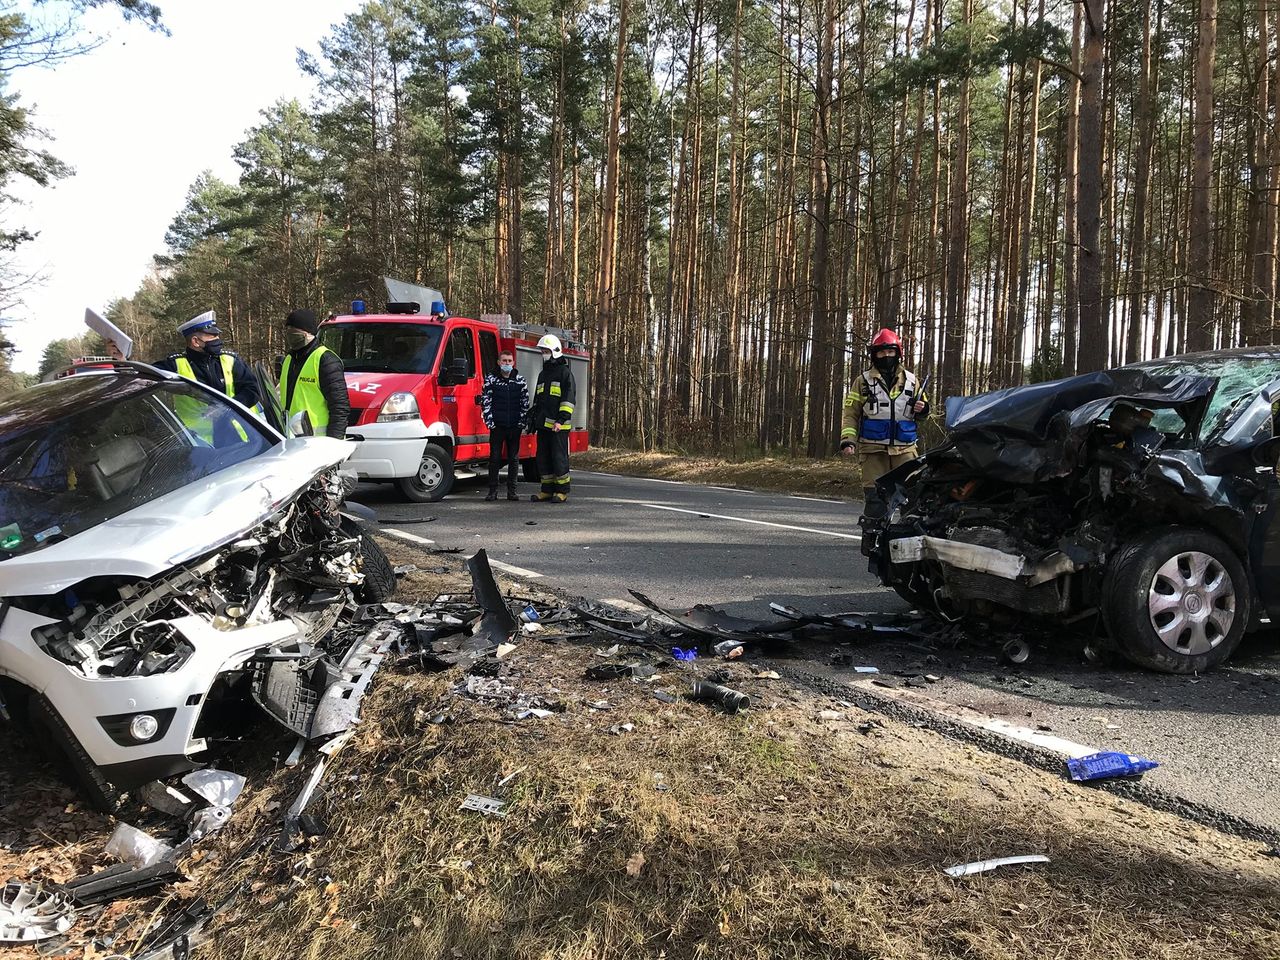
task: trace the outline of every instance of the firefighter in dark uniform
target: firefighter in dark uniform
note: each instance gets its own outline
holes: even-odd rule
[[[538,344],[544,362],[536,385],[529,422],[536,432],[537,442],[536,462],[541,478],[541,491],[530,498],[534,501],[562,503],[567,500],[570,489],[569,439],[576,398],[576,385],[567,358],[563,356],[561,341],[556,336],[549,334],[542,337]]]
[[[187,340],[184,353],[176,353],[153,364],[158,368],[207,385],[227,395],[250,409],[260,409],[258,383],[247,364],[231,351],[224,350],[214,311],[208,311],[180,325],[177,331]],[[210,411],[207,405],[189,398],[176,398],[175,411],[191,431],[211,445],[218,446],[247,439],[245,427],[229,418],[223,418],[215,423],[208,420]]]

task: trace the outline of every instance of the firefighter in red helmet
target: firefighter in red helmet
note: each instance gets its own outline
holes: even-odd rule
[[[902,366],[902,342],[893,330],[881,329],[867,347],[872,366],[859,374],[844,401],[840,445],[842,456],[858,455],[864,492],[874,487],[875,482],[886,473],[917,456],[917,422],[928,417],[930,410],[929,400],[914,374]]]

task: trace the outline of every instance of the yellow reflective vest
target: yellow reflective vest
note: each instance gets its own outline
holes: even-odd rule
[[[304,411],[308,413],[311,424],[316,435],[323,434],[329,420],[328,404],[319,386],[319,369],[322,356],[329,351],[327,347],[318,346],[307,358],[297,376],[291,396],[287,396],[291,367],[293,359],[292,354],[287,354],[283,361],[278,388],[281,402],[289,416]]]
[[[176,397],[174,404],[175,411],[185,426],[208,444],[213,445],[213,423],[209,416],[209,412],[212,408],[210,404],[203,403],[194,397]],[[224,378],[225,392],[228,397],[234,398],[235,392],[233,371],[234,367],[234,359],[232,355],[223,353],[219,358]],[[185,357],[178,357],[175,361],[176,372],[182,377],[192,381],[198,380],[190,361]],[[248,436],[241,424],[233,421],[234,429],[242,442],[248,441]]]

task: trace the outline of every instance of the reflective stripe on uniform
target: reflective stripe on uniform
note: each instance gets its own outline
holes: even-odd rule
[[[853,427],[846,427],[841,431],[840,438],[843,439],[856,439],[858,435],[857,429]]]
[[[558,421],[551,419],[545,419],[543,424],[546,429],[554,429],[554,427],[558,425]]]
[[[568,485],[571,481],[571,475],[566,474],[561,476],[548,478],[548,482],[559,485]]]
[[[561,404],[559,408],[559,412],[566,413],[571,415],[574,411],[574,404],[565,402]]]
[[[554,382],[549,385],[549,391],[550,395],[556,397],[561,396],[562,392],[562,388],[561,384],[557,382]]]

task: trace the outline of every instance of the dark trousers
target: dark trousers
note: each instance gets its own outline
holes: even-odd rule
[[[567,496],[570,491],[569,430],[565,429],[558,432],[546,429],[538,429],[536,434],[537,438],[537,465],[541,478],[541,491],[545,494],[563,494]]]
[[[508,487],[514,491],[517,480],[518,463],[522,430],[518,427],[496,427],[491,430],[489,439],[490,449],[488,478],[490,490],[497,490],[499,471],[504,461],[504,445],[505,447],[505,459],[508,469]]]

